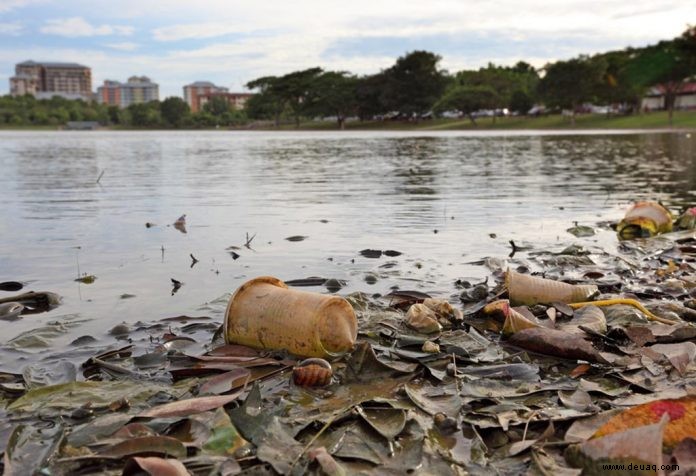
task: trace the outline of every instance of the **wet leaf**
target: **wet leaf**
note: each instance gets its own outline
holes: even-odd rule
[[[593,362],[606,362],[605,358],[601,356],[591,343],[581,337],[558,330],[544,328],[539,326],[538,328],[524,329],[510,336],[508,342],[526,350],[565,359],[582,360]]]
[[[91,284],[95,282],[97,278],[95,275],[86,275],[86,274],[74,280],[78,282],[85,284]]]
[[[346,469],[341,466],[327,451],[325,447],[320,447],[318,448],[314,448],[308,451],[307,455],[310,460],[316,460],[319,464],[324,474],[328,476],[343,476],[347,474]]]
[[[365,422],[369,424],[372,428],[388,440],[392,440],[403,431],[406,424],[406,413],[404,410],[391,408],[365,408],[358,406],[358,412]]]
[[[24,284],[20,282],[14,281],[7,281],[5,282],[0,282],[0,289],[1,291],[5,291],[12,292],[21,290],[24,286]]]
[[[566,458],[573,466],[583,468],[585,474],[603,474],[602,465],[611,464],[643,464],[662,466],[662,443],[664,430],[668,420],[668,416],[664,414],[657,424],[640,426],[589,440],[576,446],[569,447],[566,453]]]
[[[461,399],[454,388],[448,390],[441,386],[435,387],[426,383],[419,385],[412,383],[408,383],[403,387],[411,401],[428,414],[433,415],[440,413],[456,418],[463,404]]]
[[[120,413],[115,414],[109,414],[98,417],[91,421],[83,425],[73,428],[67,439],[69,444],[75,447],[80,447],[95,443],[113,434],[131,420],[132,416]]]
[[[238,368],[233,370],[217,375],[206,380],[201,386],[199,390],[199,394],[214,394],[218,395],[227,392],[244,385],[250,382],[251,372],[245,368]]]
[[[246,440],[238,433],[224,409],[219,408],[208,416],[207,414],[197,415],[195,418],[203,423],[205,427],[211,429],[211,434],[201,447],[204,452],[215,455],[224,455],[233,456],[237,450],[247,444]]]
[[[595,306],[587,306],[574,311],[572,319],[558,326],[557,329],[573,334],[584,336],[586,335],[585,328],[600,334],[605,334],[607,331],[607,322],[601,309]]]
[[[595,232],[592,227],[582,225],[578,225],[565,230],[569,233],[577,237],[585,237],[594,236]]]
[[[135,475],[144,472],[152,476],[189,476],[190,474],[183,463],[175,459],[167,459],[156,457],[134,457],[127,461],[123,471],[124,476]]]
[[[631,408],[613,417],[596,432],[593,437],[597,438],[650,424],[656,424],[662,421],[662,417],[666,418],[664,422],[665,430],[664,445],[666,449],[672,448],[685,438],[696,438],[696,397],[689,396],[678,399],[658,400]]]
[[[102,456],[113,457],[119,458],[139,454],[157,454],[179,458],[186,456],[186,449],[182,443],[177,439],[165,436],[148,436],[144,437],[129,439],[124,441],[100,450],[98,454]]]
[[[63,437],[63,428],[58,426],[50,430],[33,428],[27,425],[21,424],[16,427],[10,436],[5,450],[3,462],[5,476],[20,476],[36,474],[46,463],[57,450]]]
[[[678,372],[681,376],[685,375],[688,368],[694,361],[696,357],[696,345],[692,342],[683,342],[676,344],[656,344],[650,347],[650,349],[665,356]]]
[[[19,412],[34,413],[40,410],[43,416],[54,415],[66,410],[70,410],[88,404],[95,406],[106,406],[114,401],[126,398],[133,404],[140,403],[157,393],[172,389],[168,386],[154,382],[122,380],[110,382],[77,382],[41,387],[31,390],[8,406],[8,410],[12,412]]]
[[[292,235],[294,236],[286,237],[285,240],[292,242],[296,242],[303,241],[309,237],[306,236],[296,235]]]
[[[143,417],[159,418],[177,416],[186,416],[218,408],[237,399],[241,393],[241,390],[230,395],[202,397],[177,401],[155,407],[140,413],[138,416]]]

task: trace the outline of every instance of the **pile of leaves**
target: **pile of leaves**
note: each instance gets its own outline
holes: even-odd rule
[[[476,283],[463,278],[454,283],[455,293],[447,299],[461,312],[439,312],[437,326],[430,326],[427,334],[409,326],[408,309],[432,297],[420,291],[396,290],[384,296],[357,293],[347,296],[359,319],[359,341],[354,351],[332,362],[334,377],[329,386],[316,388],[296,386],[290,377],[298,359],[281,351],[253,349],[223,342],[219,322],[205,317],[180,317],[111,330],[114,343],[104,347],[86,338],[78,343],[85,359],[76,363],[58,357],[25,367],[21,373],[0,372],[0,439],[5,474],[277,474],[534,474],[605,473],[604,464],[637,464],[650,466],[678,465],[682,471],[696,468],[693,456],[696,445],[696,359],[693,263],[696,256],[696,240],[692,232],[633,242],[622,242],[616,253],[576,246],[541,252],[520,245],[510,260],[484,259],[479,264],[492,268],[491,279]],[[511,308],[533,327],[508,325],[497,315],[483,311],[488,304],[506,298],[502,275],[504,267],[569,283],[596,284],[604,298],[633,298],[675,325],[652,322],[640,311],[628,305],[575,309],[560,303]]]

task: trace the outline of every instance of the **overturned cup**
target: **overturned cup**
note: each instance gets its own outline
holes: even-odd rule
[[[353,308],[345,299],[334,295],[327,295],[290,289],[283,281],[273,277],[265,276],[250,280],[239,287],[231,297],[225,314],[224,333],[226,342],[263,349],[286,350],[295,355],[307,357],[326,357],[337,356],[352,350],[357,338],[357,321]]]

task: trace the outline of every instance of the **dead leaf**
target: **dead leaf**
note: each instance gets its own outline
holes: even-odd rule
[[[233,401],[243,392],[239,391],[229,395],[202,397],[178,401],[154,407],[138,414],[139,417],[146,417],[157,418],[179,416],[187,416],[193,414],[215,409]]]

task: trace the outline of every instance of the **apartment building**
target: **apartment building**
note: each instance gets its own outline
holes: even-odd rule
[[[212,95],[213,94],[228,93],[228,88],[217,86],[211,82],[207,81],[197,81],[183,87],[184,99],[188,104],[192,112],[199,112],[203,106],[200,102],[200,98]]]
[[[237,93],[222,92],[218,93],[214,93],[199,95],[198,98],[198,105],[200,109],[213,97],[223,97],[230,105],[232,109],[244,109],[247,101],[247,100],[254,95],[251,93]]]
[[[91,69],[83,65],[72,63],[50,62],[36,62],[29,60],[15,65],[15,76],[10,78],[10,94],[15,95],[30,94],[40,98],[49,98],[56,95],[71,98],[92,99],[92,84]]]
[[[97,89],[97,101],[104,104],[113,105],[123,108],[127,107],[132,104],[145,103],[159,99],[159,88],[158,84],[153,82],[146,76],[131,76],[125,84],[118,81],[109,80],[105,80],[102,86]]]

